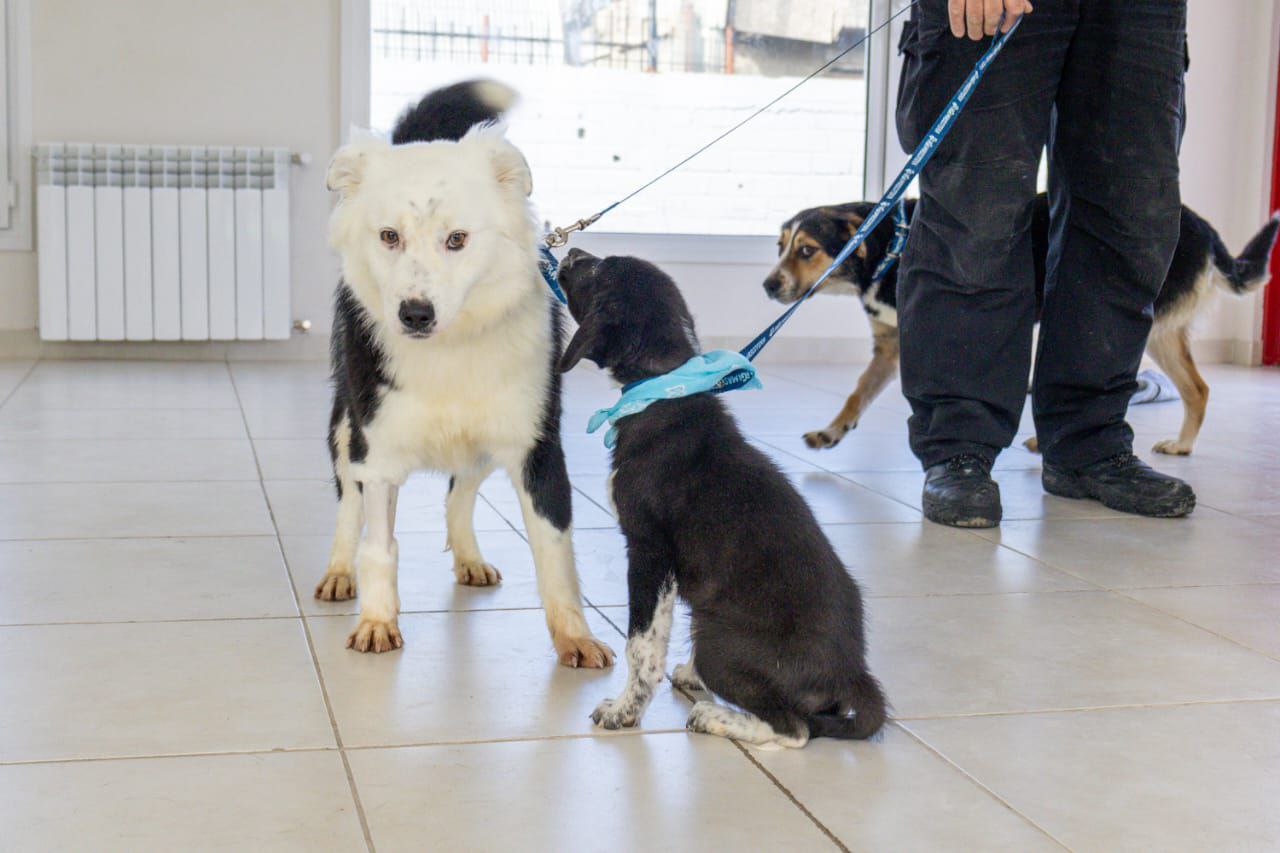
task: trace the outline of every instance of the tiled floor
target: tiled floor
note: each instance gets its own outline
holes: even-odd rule
[[[444,549],[441,478],[416,476],[399,500],[403,651],[364,657],[342,647],[357,605],[314,601],[310,592],[324,567],[334,506],[325,447],[327,384],[321,365],[0,362],[0,833],[3,849],[504,850],[1278,850],[1280,832],[1280,371],[1209,368],[1214,401],[1195,457],[1156,461],[1196,485],[1202,504],[1189,521],[1144,521],[1042,494],[1036,457],[1015,447],[998,464],[1009,519],[998,531],[960,532],[923,523],[918,512],[920,475],[905,443],[903,398],[892,388],[838,449],[808,451],[798,435],[826,422],[852,384],[856,368],[777,367],[766,371],[764,391],[727,397],[751,437],[775,457],[805,495],[868,597],[872,658],[897,715],[882,739],[867,743],[816,741],[802,751],[763,752],[682,731],[690,700],[664,688],[636,733],[596,732],[586,717],[598,700],[616,693],[625,672],[570,671],[554,665],[513,492],[500,478],[487,483],[476,515],[482,546],[506,578],[495,590],[456,587]],[[622,649],[626,560],[603,493],[607,459],[598,437],[581,434],[587,415],[613,394],[597,374],[570,376],[564,431],[576,496],[578,563],[594,629]],[[1131,414],[1142,449],[1177,430],[1179,405],[1139,406]]]

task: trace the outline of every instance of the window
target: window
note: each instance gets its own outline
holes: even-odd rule
[[[28,0],[0,0],[0,250],[29,250],[31,246],[31,179],[29,120]]]
[[[534,165],[536,203],[546,220],[561,225],[593,213],[636,188],[726,130],[866,34],[874,6],[887,6],[886,0],[371,0],[369,11],[370,118],[374,128],[389,129],[402,109],[429,88],[479,75],[509,82],[523,97],[510,119],[509,135]],[[869,75],[874,76],[865,45],[844,56],[834,67],[675,173],[609,215],[597,230],[636,233],[735,235],[775,235],[779,221],[803,207],[864,197],[867,187]]]

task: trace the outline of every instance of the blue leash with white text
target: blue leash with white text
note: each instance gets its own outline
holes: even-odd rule
[[[1020,16],[1006,32],[997,32],[987,50],[951,99],[886,192],[825,270],[796,302],[737,353],[718,351],[697,356],[671,373],[627,385],[616,405],[596,412],[587,431],[592,432],[606,420],[611,423],[642,410],[656,399],[668,399],[702,392],[721,393],[743,387],[760,387],[752,362],[796,312],[857,249],[895,207],[895,236],[889,252],[874,273],[872,280],[883,279],[901,254],[906,242],[907,226],[903,196],[906,190],[936,153],[988,69],[1022,21]],[[556,260],[545,245],[540,265],[545,279],[561,301],[566,301],[556,279]],[[548,239],[548,245],[562,245],[569,231],[583,229],[631,196],[627,196],[587,220],[581,220],[569,229],[557,229]],[[706,368],[710,363],[723,370],[722,378],[705,388]],[[680,378],[681,371],[696,372],[701,381],[692,384]],[[610,439],[616,432],[611,430],[605,441],[612,447]]]

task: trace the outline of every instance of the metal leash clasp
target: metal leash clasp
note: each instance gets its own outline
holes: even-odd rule
[[[546,245],[550,248],[559,248],[566,245],[571,233],[584,230],[598,220],[602,214],[598,213],[588,218],[581,219],[568,226],[554,228],[544,237]]]

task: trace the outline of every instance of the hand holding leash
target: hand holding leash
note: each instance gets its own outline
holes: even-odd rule
[[[967,34],[970,39],[977,41],[1000,32],[1008,32],[1020,15],[1033,12],[1033,8],[1029,0],[948,0],[948,10],[951,30],[954,36],[961,38]]]

